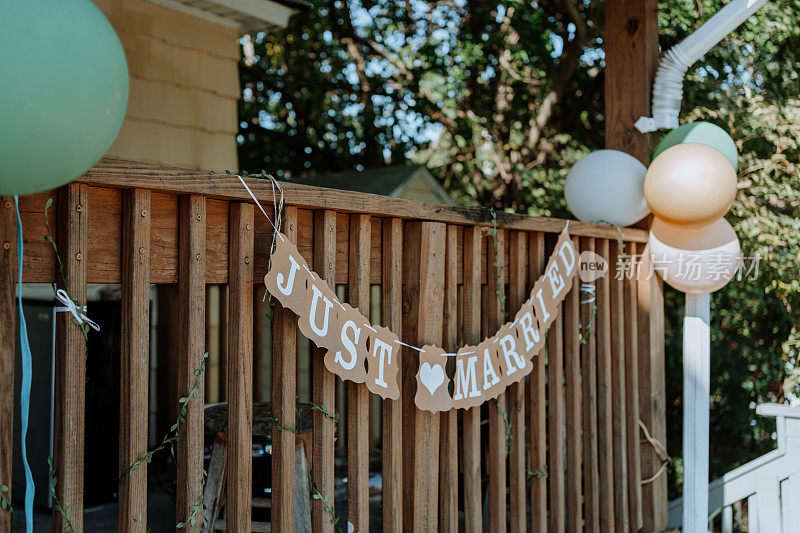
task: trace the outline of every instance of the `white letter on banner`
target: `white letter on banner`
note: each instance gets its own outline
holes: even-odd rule
[[[559,250],[559,254],[565,267],[565,273],[568,277],[572,272],[573,268],[575,267],[576,261],[575,253],[571,242],[565,241]],[[569,253],[571,261],[572,262],[568,263],[564,253],[566,249]]]
[[[464,393],[467,393],[467,397],[472,398],[479,397],[480,393],[477,387],[476,380],[476,369],[477,355],[465,358],[458,358],[456,361],[455,392],[453,398],[455,400],[460,400],[464,397]],[[463,362],[466,358],[466,364]]]
[[[499,382],[499,378],[496,373],[493,366],[490,353],[488,347],[484,351],[484,377],[483,375],[484,382],[483,389],[487,390]]]
[[[541,288],[534,294],[539,303],[542,312],[541,323],[546,323],[551,315],[547,310],[542,296],[542,292]]]
[[[373,337],[373,351],[372,356],[378,358],[378,375],[375,380],[375,384],[383,388],[388,388],[388,384],[384,381],[384,368],[386,364],[391,365],[393,347],[380,339],[376,337]]]
[[[357,361],[357,357],[355,344],[359,341],[361,330],[352,320],[348,320],[342,327],[341,336],[341,342],[343,343],[343,347],[349,352],[351,357],[349,362],[345,362],[342,356],[342,351],[337,351],[334,358],[334,362],[339,363],[345,370],[351,370],[355,365]],[[354,339],[352,340],[347,336],[346,331],[349,329],[354,331]]]
[[[313,332],[320,337],[325,337],[328,332],[328,325],[330,312],[333,306],[332,302],[327,297],[323,296],[321,291],[313,283],[311,286],[313,293],[311,305],[309,312],[309,323]],[[323,324],[321,328],[316,325],[316,318],[317,302],[321,297],[325,306]]]
[[[517,371],[517,367],[521,368],[525,368],[525,361],[518,353],[516,349],[516,343],[512,335],[508,334],[500,339],[500,343],[506,363],[506,375],[509,376]],[[517,366],[511,361],[511,355],[516,362]]]
[[[529,352],[533,348],[536,343],[540,342],[540,334],[537,328],[533,328],[533,313],[528,312],[523,314],[519,322],[523,337],[526,343],[526,352]]]
[[[565,282],[559,273],[558,265],[554,262],[553,262],[546,275],[549,280],[553,295],[554,300],[558,295],[565,287]]]
[[[284,279],[283,273],[279,273],[276,278],[278,288],[282,294],[289,296],[292,292],[296,272],[299,270],[300,266],[291,254],[289,254],[288,258],[290,262],[290,270],[286,282],[283,287],[281,285]]]

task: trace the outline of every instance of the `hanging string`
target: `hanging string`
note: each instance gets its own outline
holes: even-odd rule
[[[270,180],[272,188],[273,204],[273,212],[277,221],[273,222],[260,203],[252,191],[241,176],[237,174],[236,176],[245,188],[257,206],[274,229],[273,239],[270,249],[270,255],[274,250],[276,239],[276,235],[283,243],[283,237],[280,231],[282,220],[282,213],[284,205],[284,193],[282,188],[278,181],[271,175],[267,174],[266,177]],[[280,200],[275,193],[276,187],[280,193]]]
[[[15,195],[17,223],[18,278],[18,298],[20,325],[19,324],[22,374],[22,379],[20,389],[20,413],[21,425],[20,434],[21,454],[25,475],[26,485],[24,505],[26,529],[26,533],[33,533],[33,507],[35,492],[35,486],[27,455],[26,436],[29,422],[30,400],[32,377],[32,357],[31,353],[22,301],[22,281],[23,259],[24,254],[22,228],[18,199]]]

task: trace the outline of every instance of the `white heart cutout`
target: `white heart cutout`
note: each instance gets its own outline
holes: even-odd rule
[[[421,383],[428,389],[430,394],[433,395],[436,390],[440,387],[445,380],[445,374],[441,366],[437,364],[432,365],[425,361],[420,367],[419,376]]]

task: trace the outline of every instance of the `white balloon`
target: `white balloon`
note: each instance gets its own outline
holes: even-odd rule
[[[564,192],[568,208],[580,221],[621,226],[628,226],[637,222],[649,214],[650,210],[644,197],[643,184],[647,169],[638,159],[621,151],[606,149],[589,153],[573,165],[566,179]]]
[[[649,248],[655,269],[669,285],[685,293],[709,293],[721,289],[733,278],[740,264],[740,244],[738,238],[730,224],[723,218],[700,228],[687,228],[671,225],[655,217],[649,236]]]

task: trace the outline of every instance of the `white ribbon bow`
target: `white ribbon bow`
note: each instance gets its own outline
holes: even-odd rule
[[[100,326],[85,315],[87,311],[87,306],[77,306],[64,289],[59,289],[55,291],[55,295],[58,300],[63,303],[65,307],[58,307],[54,310],[57,312],[70,312],[73,316],[78,324],[86,323],[89,326],[96,331],[100,332]]]

